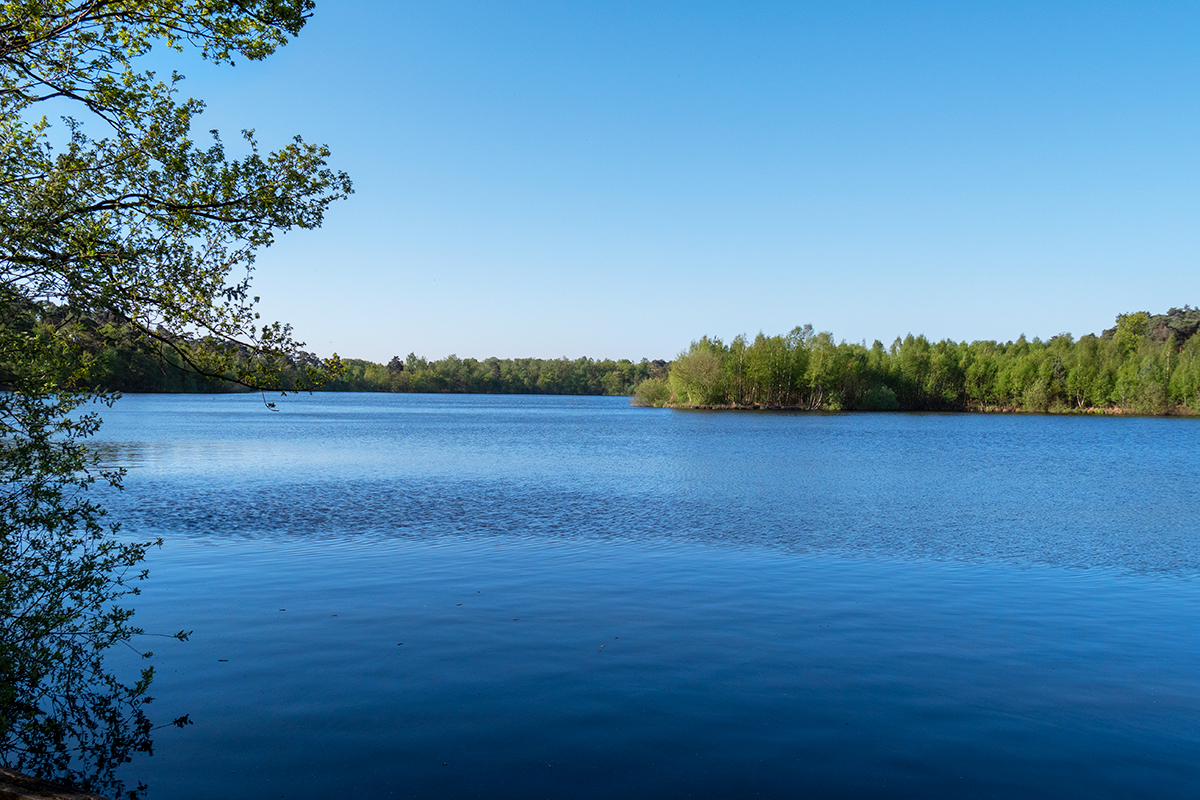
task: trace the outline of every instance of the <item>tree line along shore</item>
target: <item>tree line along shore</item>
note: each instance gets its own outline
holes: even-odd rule
[[[736,337],[727,343],[706,335],[673,360],[501,359],[394,357],[388,364],[345,358],[321,387],[322,391],[594,395],[630,396],[637,406],[721,409],[782,409],[824,411],[960,411],[1067,412],[1200,415],[1200,310],[1185,305],[1155,316],[1145,311],[1120,315],[1111,329],[1074,339],[1069,333],[1042,340],[956,342],[909,335],[889,345],[837,342],[830,332],[815,332],[810,324],[776,336]],[[73,318],[71,322],[90,359],[87,382],[109,391],[210,393],[245,391],[245,387],[191,370],[174,349],[110,320]],[[242,371],[259,368],[279,371],[283,389],[299,386],[305,371],[321,360],[303,353],[273,364],[248,364],[262,355],[247,350],[232,357]],[[39,316],[46,325],[62,324],[69,312],[57,308]]]
[[[890,347],[836,342],[830,333],[817,333],[808,325],[779,336],[735,337],[729,344],[706,336],[695,342],[671,364],[667,377],[650,377],[635,389],[635,405],[682,408],[766,408],[832,411],[992,411],[1074,413],[1127,413],[1153,415],[1196,415],[1200,411],[1200,310],[1186,305],[1155,316],[1143,311],[1119,316],[1113,329],[1076,339],[1067,333],[1044,340],[1019,337],[1016,341],[932,342],[920,335],[896,339]]]
[[[78,382],[90,388],[110,392],[145,393],[234,393],[254,390],[236,379],[237,375],[271,374],[279,388],[290,391],[308,390],[311,370],[321,370],[324,377],[318,391],[363,392],[537,394],[630,396],[645,380],[667,377],[669,364],[665,361],[612,359],[460,358],[455,355],[431,361],[411,353],[406,358],[394,357],[387,365],[360,359],[337,359],[334,370],[321,358],[301,351],[285,357],[203,339],[172,337],[163,331],[152,337],[138,328],[102,315],[79,315],[66,308],[45,304],[23,315],[24,325],[34,333],[39,329],[48,337],[69,329],[80,365]],[[219,350],[218,359],[233,366],[228,379],[198,371],[187,360],[216,361],[208,351]]]
[[[317,391],[348,392],[592,395],[631,396],[644,381],[668,376],[668,362],[600,359],[463,358],[453,355],[433,361],[411,354],[404,359],[394,358],[387,365],[360,359],[341,359],[341,370],[330,377]],[[244,387],[199,374],[173,363],[172,351],[158,353],[107,347],[100,356],[95,381],[106,389],[125,392],[245,392]],[[303,365],[303,358],[280,366],[282,388],[289,389],[295,385],[294,374]]]

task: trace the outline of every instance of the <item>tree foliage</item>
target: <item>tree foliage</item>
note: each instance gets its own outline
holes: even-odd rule
[[[313,3],[303,0],[192,0],[59,0],[52,2],[25,0],[0,4],[0,158],[0,223],[5,235],[0,260],[3,284],[24,298],[56,301],[82,314],[112,316],[170,348],[200,372],[227,375],[255,387],[275,388],[275,375],[269,365],[239,373],[234,357],[240,345],[283,356],[299,348],[286,324],[260,322],[248,282],[256,251],[287,229],[318,227],[329,204],[352,191],[348,177],[327,167],[328,149],[296,139],[278,151],[262,153],[252,132],[242,132],[244,154],[233,158],[215,130],[204,147],[191,140],[193,124],[204,103],[178,97],[179,74],[163,82],[152,71],[136,69],[136,59],[157,43],[177,49],[193,45],[215,62],[264,58],[298,31]],[[63,117],[67,140],[57,148],[52,145],[50,122],[36,110],[49,100],[67,104],[88,118]]]
[[[632,395],[637,384],[651,377],[665,378],[668,366],[666,361],[612,359],[460,358],[454,355],[430,361],[411,353],[407,357],[395,356],[386,365],[359,359],[343,359],[338,374],[329,376],[320,391],[604,395]],[[70,322],[78,352],[90,362],[83,379],[89,387],[108,392],[183,392],[216,393],[247,390],[244,385],[195,372],[175,352],[135,328],[112,319],[73,315],[68,309],[43,304],[37,326],[46,336]],[[318,357],[299,350],[273,363],[280,389],[289,390],[305,385],[308,373],[321,367]],[[239,347],[232,356],[233,372],[249,373],[254,367],[243,362],[261,361],[264,355],[250,347]]]
[[[336,357],[322,363],[306,356],[287,325],[260,321],[248,284],[256,252],[286,230],[319,226],[330,203],[351,193],[350,180],[327,165],[328,149],[296,138],[275,151],[264,151],[249,130],[231,147],[213,130],[198,145],[191,132],[204,103],[179,95],[181,75],[160,78],[137,61],[153,48],[194,49],[214,64],[263,59],[299,32],[313,7],[311,0],[14,0],[0,3],[0,399],[0,755],[4,764],[93,789],[116,789],[113,770],[133,752],[150,749],[150,724],[144,713],[151,670],[125,682],[106,671],[103,653],[139,633],[120,598],[136,592],[140,561],[150,542],[122,542],[91,493],[97,484],[119,485],[120,474],[102,469],[83,443],[100,422],[88,403],[113,401],[95,379],[110,348],[93,346],[96,339],[127,339],[198,376],[220,376],[257,389],[282,388],[282,366],[290,366],[295,389],[315,385],[339,368]]]
[[[758,336],[750,343],[740,336],[727,345],[718,339],[705,337],[691,344],[672,365],[668,380],[639,385],[634,402],[659,406],[782,408],[817,410],[941,410],[1082,411],[1151,414],[1200,414],[1200,311],[1185,306],[1161,316],[1140,312],[1118,316],[1117,325],[1100,336],[1086,335],[1077,341],[1066,334],[1044,341],[1019,337],[1016,341],[932,342],[922,336],[898,337],[888,350],[877,340],[870,349],[863,344],[835,343],[830,333],[813,333],[811,326],[795,329],[789,336]]]
[[[324,390],[341,391],[507,394],[610,395],[631,395],[641,382],[652,377],[665,377],[668,365],[664,361],[594,360],[589,358],[569,359],[499,359],[494,357],[481,360],[453,356],[431,361],[411,353],[404,359],[394,357],[387,366],[356,359],[345,359],[343,373],[326,384]]]

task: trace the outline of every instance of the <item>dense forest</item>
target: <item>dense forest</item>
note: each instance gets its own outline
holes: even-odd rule
[[[814,333],[811,325],[782,336],[737,337],[727,344],[709,336],[696,341],[672,363],[667,378],[650,378],[636,388],[634,403],[652,406],[719,408],[782,408],[816,410],[941,410],[1171,414],[1200,414],[1200,310],[1185,306],[1160,315],[1139,312],[1118,316],[1116,325],[1099,336],[1088,334],[1077,340],[1067,333],[1045,341],[1020,337],[1015,341],[931,342],[923,336],[897,338],[891,346],[839,343],[828,333]]]
[[[605,395],[632,395],[635,405],[701,408],[769,408],[819,410],[1005,411],[1164,414],[1200,414],[1200,310],[1186,306],[1155,315],[1144,312],[1119,315],[1113,328],[1076,339],[1067,333],[1043,340],[953,342],[909,335],[889,345],[839,342],[807,325],[780,336],[737,337],[728,342],[704,336],[671,362],[579,359],[476,359],[453,356],[431,362],[414,354],[382,364],[356,359],[342,360],[341,370],[324,385],[324,391]],[[89,364],[81,380],[95,387],[124,392],[237,392],[245,388],[189,369],[167,338],[153,339],[109,320],[75,316],[65,309],[45,305],[27,316],[31,329],[67,326]],[[282,372],[286,388],[320,359],[303,354],[285,362],[261,365]],[[248,352],[235,354],[239,360],[260,357]]]
[[[386,365],[355,359],[345,359],[343,373],[326,384],[325,390],[336,391],[590,395],[632,395],[635,388],[649,379],[665,379],[669,365],[663,361],[595,360],[588,358],[570,359],[506,359],[490,358],[479,360],[452,355],[432,362],[410,353],[404,360],[396,356]]]
[[[358,359],[342,359],[339,371],[324,384],[322,391],[603,395],[632,395],[635,387],[649,379],[666,377],[668,365],[665,361],[538,359],[459,358],[454,355],[433,362],[410,353],[406,358],[395,357],[386,365]],[[77,383],[110,391],[166,393],[211,393],[248,391],[245,387],[221,378],[205,376],[190,368],[165,332],[155,338],[112,320],[76,314],[51,304],[15,310],[30,335],[68,329],[84,366]],[[318,357],[302,353],[297,358],[261,365],[264,370],[280,370],[284,389],[297,385],[305,368],[320,365]],[[243,372],[252,372],[252,362],[263,357],[246,349],[232,351],[234,365]],[[228,345],[188,340],[188,351]]]
[[[662,361],[596,360],[588,358],[537,359],[459,358],[455,354],[433,362],[409,353],[406,359],[394,358],[386,365],[359,359],[342,359],[342,371],[324,384],[319,391],[585,395],[632,395],[636,387],[648,379],[666,377],[668,364]],[[110,346],[102,349],[93,381],[109,389],[127,392],[215,392],[242,391],[240,386],[216,379],[205,378],[179,365],[178,359],[170,349]],[[300,361],[282,365],[285,388],[292,385],[291,375],[305,364]]]

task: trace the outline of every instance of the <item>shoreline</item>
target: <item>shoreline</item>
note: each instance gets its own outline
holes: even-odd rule
[[[1109,416],[1163,418],[1171,417],[1184,418],[1200,418],[1200,412],[1194,412],[1184,407],[1175,407],[1163,413],[1148,413],[1120,407],[1103,408],[1093,407],[1070,409],[1050,409],[1039,411],[1007,406],[990,406],[975,408],[943,409],[865,409],[813,408],[805,406],[789,406],[762,404],[746,405],[702,405],[668,404],[656,405],[632,402],[633,406],[643,408],[659,408],[682,411],[780,412],[825,414],[858,413],[895,414],[913,413],[1045,415],[1056,416]]]
[[[37,778],[8,768],[0,767],[0,800],[110,800],[104,796],[72,788],[62,784]]]

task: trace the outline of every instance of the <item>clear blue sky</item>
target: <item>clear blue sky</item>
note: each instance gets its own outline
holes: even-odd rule
[[[981,3],[419,2],[323,1],[300,37],[266,62],[217,68],[184,59],[185,90],[209,102],[200,129],[255,127],[265,144],[282,144],[295,133],[331,145],[335,165],[353,175],[357,194],[333,209],[321,231],[292,233],[260,257],[255,284],[267,317],[289,320],[314,352],[385,361],[393,355],[670,358],[701,334],[780,333],[805,322],[849,341],[891,340],[910,332],[965,341],[1100,332],[1121,312],[1200,302],[1200,3],[1011,2]]]

